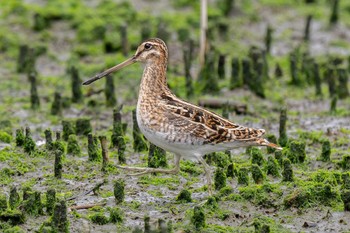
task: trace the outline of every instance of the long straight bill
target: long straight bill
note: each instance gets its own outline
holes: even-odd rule
[[[84,85],[88,85],[110,74],[123,68],[136,62],[135,57],[134,55],[133,57],[132,57],[121,63],[103,72],[96,75],[92,78],[82,83]]]

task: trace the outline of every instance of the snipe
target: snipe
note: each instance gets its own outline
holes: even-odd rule
[[[141,62],[145,65],[141,82],[137,106],[137,120],[140,130],[150,142],[166,150],[175,154],[175,167],[172,169],[146,168],[118,166],[128,170],[138,171],[137,175],[157,172],[174,174],[179,171],[179,164],[181,157],[188,158],[195,158],[203,164],[207,178],[209,194],[211,194],[212,187],[210,170],[202,156],[209,153],[231,149],[236,147],[259,146],[267,146],[279,149],[281,148],[263,138],[264,130],[245,127],[231,122],[210,111],[189,103],[178,98],[171,92],[167,85],[166,73],[168,58],[168,50],[166,44],[160,39],[155,38],[143,42],[138,48],[135,55],[122,63],[111,68],[82,83],[85,85],[89,84],[127,66],[136,62]]]

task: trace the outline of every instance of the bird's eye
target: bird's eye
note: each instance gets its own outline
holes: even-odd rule
[[[152,44],[148,43],[146,43],[144,47],[147,51],[148,50],[152,48]]]

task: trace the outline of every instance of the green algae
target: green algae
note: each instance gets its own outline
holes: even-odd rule
[[[178,202],[183,203],[187,203],[192,202],[191,193],[191,192],[186,189],[183,189],[178,195],[176,199]]]

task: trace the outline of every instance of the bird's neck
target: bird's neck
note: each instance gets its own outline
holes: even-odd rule
[[[163,93],[168,91],[166,76],[166,71],[167,67],[166,62],[158,61],[159,62],[146,63],[144,69],[140,87],[139,99],[145,96],[150,96],[159,95]]]

